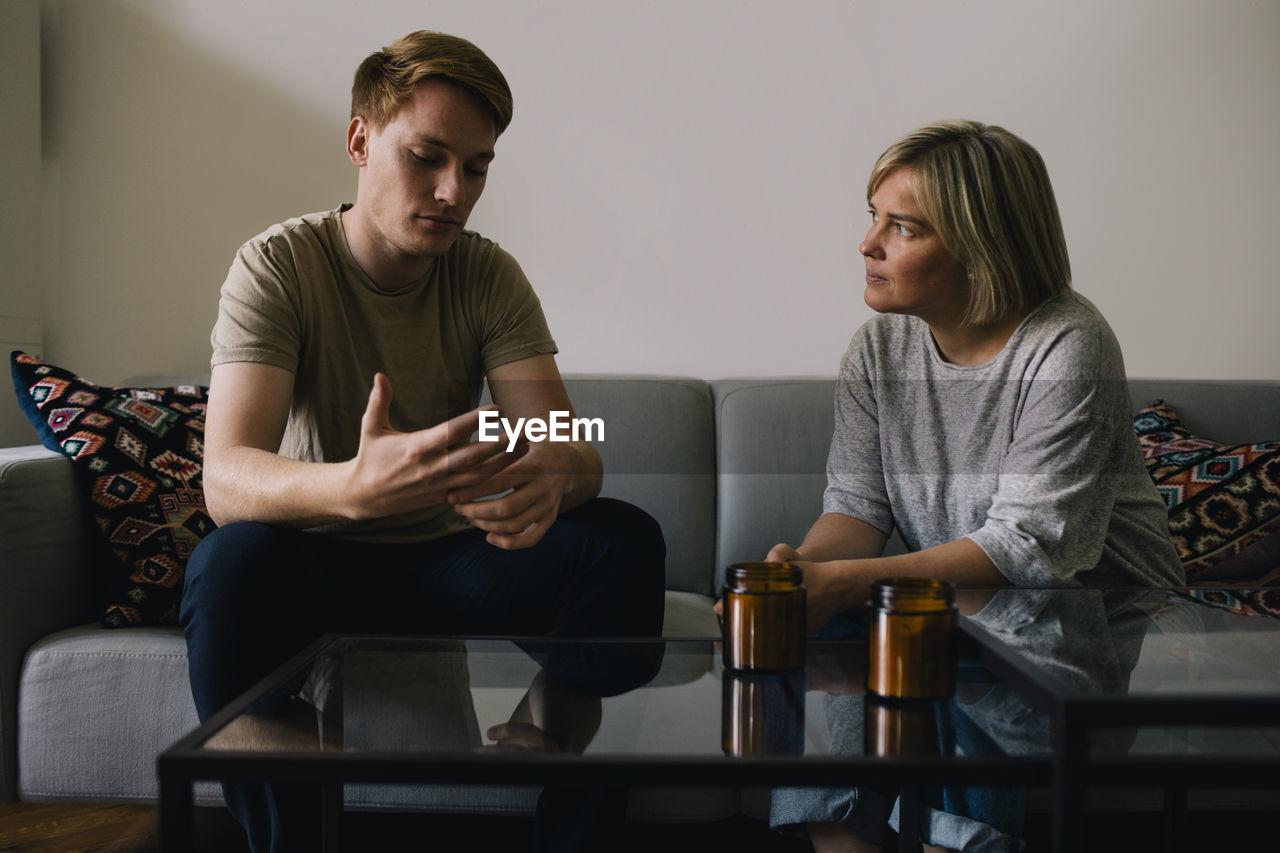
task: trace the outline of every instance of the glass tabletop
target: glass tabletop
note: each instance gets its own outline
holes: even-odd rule
[[[809,643],[804,669],[785,673],[746,673],[725,669],[717,643],[705,639],[597,640],[510,638],[327,637],[176,746],[169,755],[196,761],[191,778],[269,778],[273,773],[333,772],[346,781],[544,782],[595,767],[633,784],[851,784],[865,778],[892,785],[925,778],[966,784],[1046,781],[1056,745],[1055,725],[1089,729],[1088,753],[1095,756],[1147,756],[1280,754],[1280,620],[1263,610],[1241,607],[1240,596],[1202,591],[1098,589],[960,590],[961,630],[956,694],[945,702],[904,705],[881,701],[865,692],[866,636]],[[280,759],[270,771],[253,759]]]
[[[864,695],[866,643],[859,639],[809,643],[805,669],[780,673],[748,673],[725,669],[718,644],[707,640],[633,640],[595,641],[504,638],[328,637],[175,747],[167,756],[187,760],[190,778],[263,778],[319,773],[344,781],[545,782],[572,778],[586,767],[628,784],[693,785],[851,784],[865,777],[887,784],[949,779],[960,784],[1045,782],[1050,776],[1049,720],[970,655],[962,656],[955,699],[894,706]],[[1013,714],[1023,723],[1014,732],[1002,731],[998,722]]]
[[[1050,708],[1061,716],[1061,725],[1086,731],[1088,756],[1093,762],[1146,759],[1150,767],[1167,769],[1176,759],[1187,772],[1195,772],[1188,760],[1216,758],[1226,762],[1276,762],[1280,757],[1280,610],[1279,590],[1221,590],[1194,588],[1178,590],[1075,589],[1069,590],[1004,590],[971,597],[971,615],[963,626],[989,654],[985,661],[1026,691],[1038,707]]]
[[[1127,700],[1132,704],[1166,701],[1170,705],[1186,699],[1276,702],[1280,695],[1280,614],[1248,605],[1245,590],[1009,589],[959,592],[961,607],[970,611],[965,628],[982,643],[1034,675],[1033,679],[1060,696],[1081,700]]]

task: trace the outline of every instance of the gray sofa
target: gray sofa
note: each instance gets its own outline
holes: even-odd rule
[[[101,629],[91,545],[93,532],[69,460],[39,446],[0,449],[0,797],[5,801],[148,801],[157,798],[154,756],[197,723],[187,684],[184,642],[177,628]],[[798,541],[820,510],[826,451],[832,427],[832,378],[739,379],[719,381],[632,375],[576,375],[565,379],[578,413],[605,420],[605,440],[599,444],[606,471],[603,493],[645,507],[663,525],[668,547],[666,635],[714,637],[717,625],[710,607],[727,563],[761,558],[775,541]],[[1192,431],[1229,444],[1280,438],[1280,382],[1133,380],[1130,387],[1136,408],[1162,397],[1174,405]],[[632,803],[632,814],[644,819],[683,820],[717,819],[736,812],[741,804],[733,792],[701,792],[692,796],[647,791]],[[533,801],[530,791],[456,791],[429,795],[427,805],[444,809],[528,810]],[[191,377],[150,376],[129,381],[130,385],[168,385]],[[217,801],[217,788],[207,784],[197,791],[199,801]],[[380,793],[360,794],[361,805],[378,805]]]

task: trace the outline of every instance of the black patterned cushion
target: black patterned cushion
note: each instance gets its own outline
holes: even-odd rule
[[[110,552],[105,583],[107,597],[101,623],[108,626],[176,624],[186,560],[198,542],[216,527],[205,510],[202,482],[204,423],[207,388],[195,385],[166,388],[101,387],[16,350],[11,356],[11,372],[20,405],[36,429],[43,445],[70,458],[79,476],[93,516]]]
[[[1169,510],[1169,527],[1190,583],[1263,585],[1280,582],[1280,441],[1228,446],[1190,434],[1171,407],[1160,400],[1136,414],[1134,424],[1149,472]]]

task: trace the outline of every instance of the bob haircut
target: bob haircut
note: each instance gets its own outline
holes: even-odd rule
[[[495,63],[471,42],[455,36],[424,30],[408,34],[365,59],[356,70],[352,89],[351,118],[360,116],[376,128],[383,129],[411,96],[415,85],[428,78],[444,79],[471,91],[493,114],[497,136],[507,128],[513,116],[513,97],[507,82]]]
[[[917,203],[945,246],[967,272],[971,290],[963,324],[984,325],[1001,321],[1016,312],[1027,312],[1050,297],[1071,290],[1070,264],[1057,205],[1043,159],[1030,144],[1001,127],[971,121],[951,120],[934,123],[908,134],[891,145],[876,162],[867,185],[868,200],[889,173],[904,166],[913,169],[912,189]]]

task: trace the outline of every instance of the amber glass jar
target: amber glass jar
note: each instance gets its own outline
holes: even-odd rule
[[[723,646],[724,664],[728,669],[751,671],[780,671],[803,667],[805,656],[805,594],[801,569],[788,563],[752,562],[728,566],[722,600]]]
[[[954,753],[954,731],[949,703],[941,701],[905,701],[883,700],[871,694],[865,703],[865,746],[867,755],[882,756],[926,757]]]
[[[948,582],[923,579],[907,578],[881,580],[873,582],[870,596],[868,689],[879,696],[895,699],[943,699],[953,694],[955,686],[956,653],[954,635],[957,615],[954,585]]]
[[[723,677],[722,715],[722,749],[727,756],[776,755],[798,755],[804,752],[804,723],[805,707],[804,670],[797,669],[776,673],[726,671]]]

